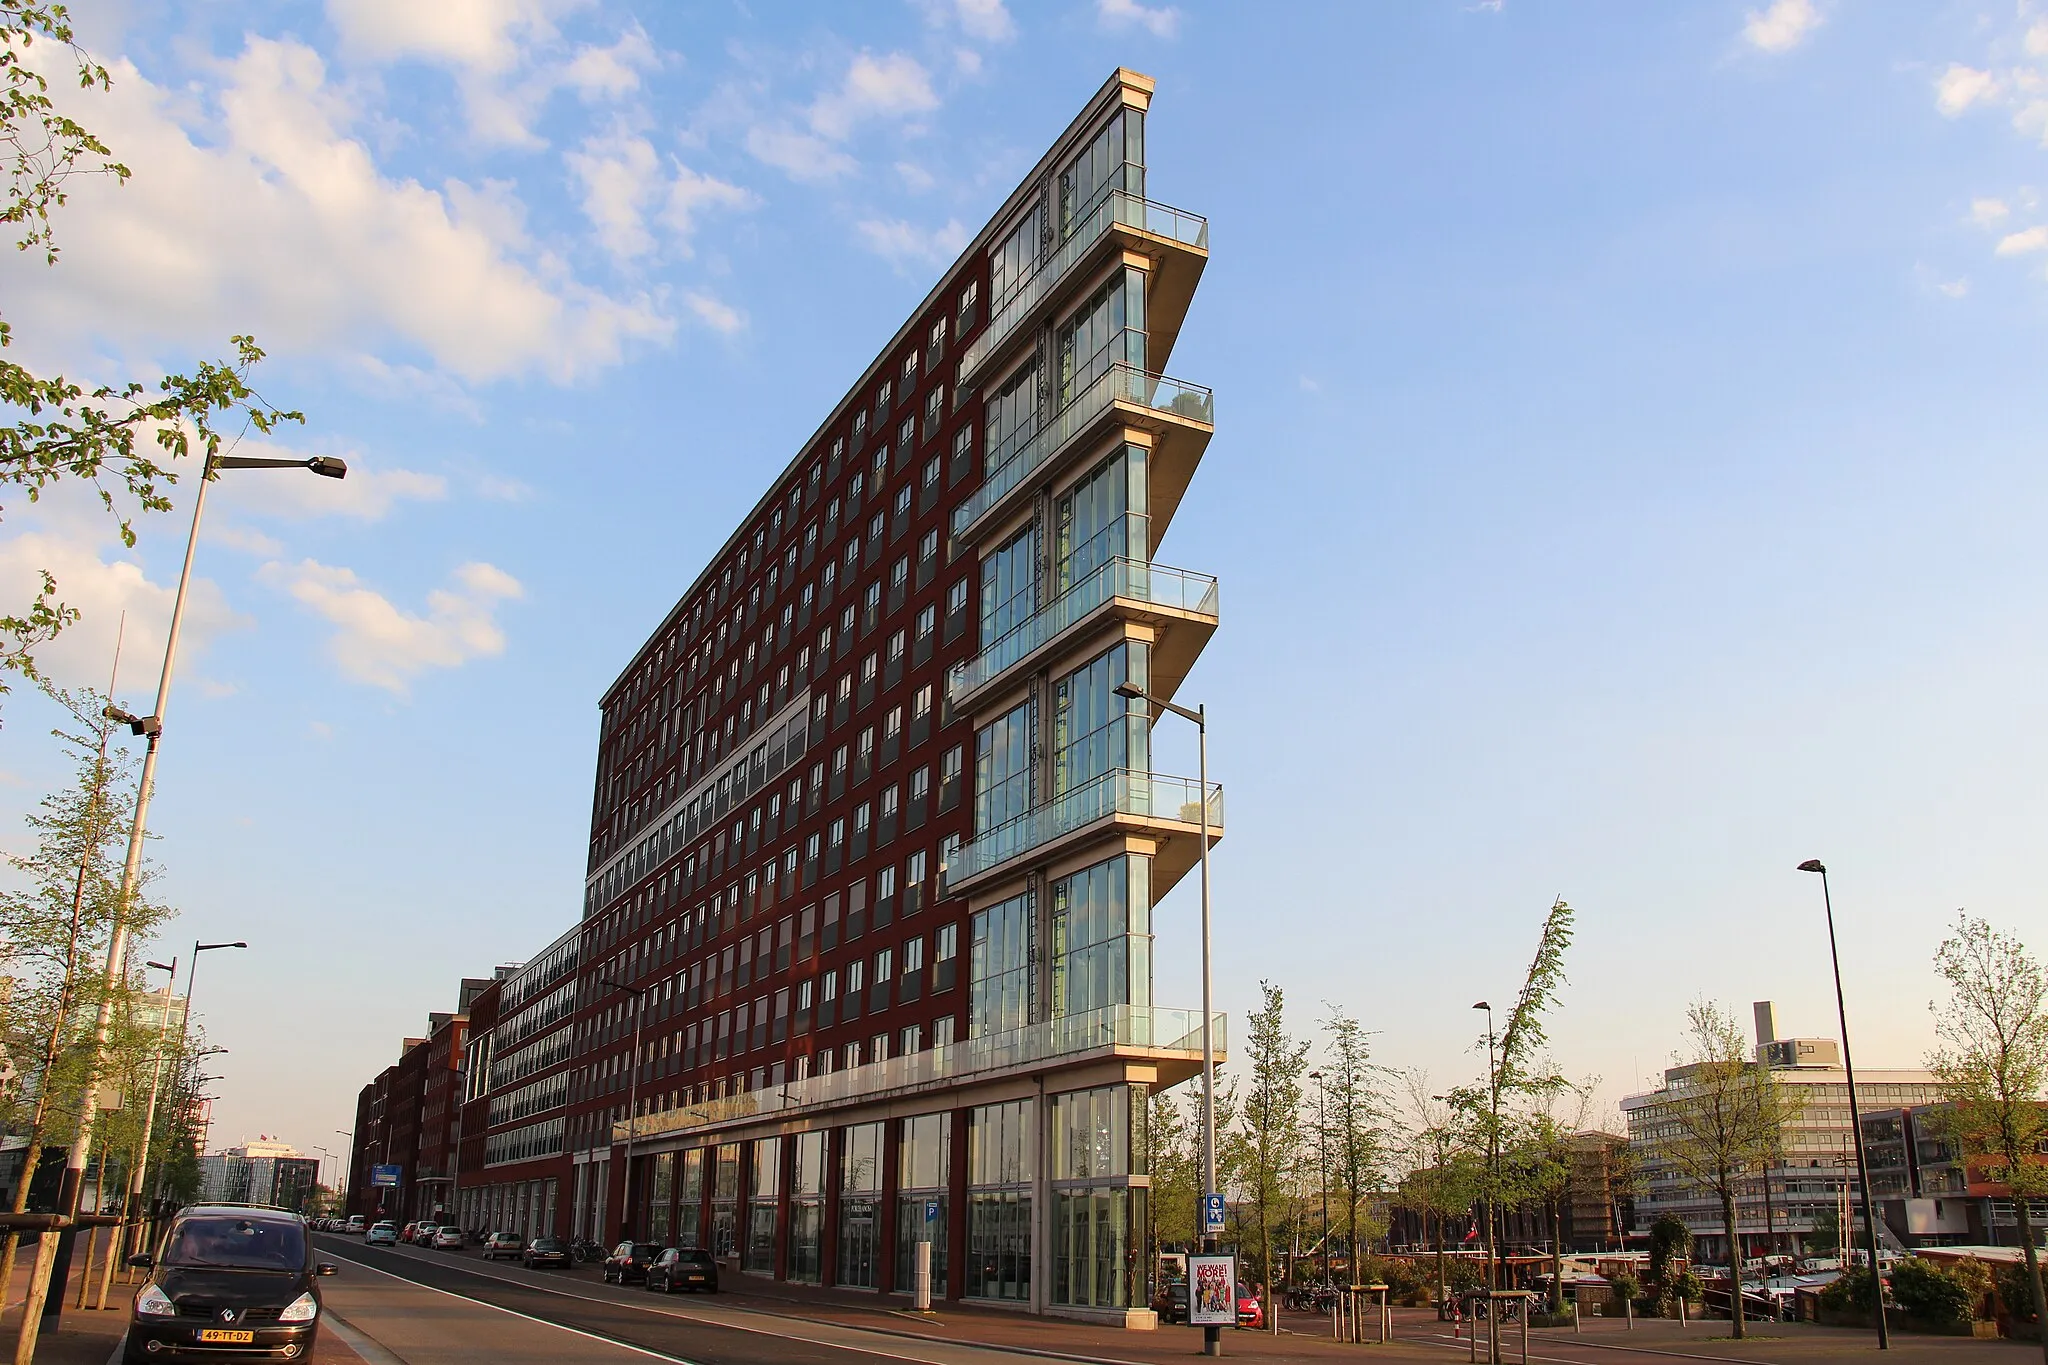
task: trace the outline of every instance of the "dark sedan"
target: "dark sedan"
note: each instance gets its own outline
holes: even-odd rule
[[[305,1223],[296,1215],[280,1209],[198,1205],[181,1212],[164,1239],[161,1258],[137,1253],[128,1264],[149,1270],[133,1301],[124,1355],[127,1362],[234,1357],[293,1360],[312,1352],[322,1306],[315,1277],[334,1274],[334,1266],[314,1262]]]
[[[684,1290],[717,1294],[719,1287],[716,1261],[707,1250],[693,1247],[664,1249],[644,1275],[646,1287],[652,1292],[672,1293]]]
[[[533,1240],[526,1248],[521,1259],[525,1268],[564,1267],[570,1266],[570,1255],[568,1243],[561,1239],[553,1237],[542,1237]]]
[[[648,1269],[659,1256],[663,1249],[659,1244],[640,1242],[622,1242],[616,1245],[603,1264],[602,1274],[605,1281],[623,1284],[644,1282]]]
[[[1162,1324],[1169,1325],[1188,1322],[1189,1317],[1189,1290],[1185,1281],[1164,1283],[1153,1298],[1151,1306]]]

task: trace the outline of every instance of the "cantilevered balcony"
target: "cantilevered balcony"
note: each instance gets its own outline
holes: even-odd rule
[[[1212,391],[1121,363],[1109,366],[1043,425],[1017,434],[984,454],[986,475],[972,497],[955,509],[950,527],[955,538],[970,541],[994,524],[1017,491],[1035,479],[1053,475],[1064,457],[1086,447],[1086,438],[1118,422],[1143,429],[1152,434],[1150,515],[1161,535],[1214,429]]]
[[[1099,254],[1096,249],[1109,241],[1147,256],[1153,262],[1146,310],[1156,363],[1165,364],[1207,257],[1208,225],[1204,218],[1117,189],[1097,201],[1058,248],[1000,299],[992,299],[989,323],[961,357],[958,380],[963,389],[994,358],[1029,335],[1029,325],[1090,274],[1086,268]]]
[[[830,1073],[612,1124],[612,1140],[644,1142],[667,1135],[793,1117],[809,1111],[835,1109],[930,1091],[959,1089],[981,1080],[1025,1074],[1095,1057],[1152,1063],[1161,1086],[1172,1085],[1199,1073],[1201,1064],[1201,1012],[1194,1010],[1116,1004]],[[1211,1015],[1214,1045],[1219,1063],[1227,1058],[1227,1016]]]
[[[1158,840],[1151,867],[1154,899],[1163,897],[1197,861],[1202,811],[1195,781],[1129,769],[1113,769],[968,841],[948,845],[944,855],[945,896],[960,896],[1014,868],[1027,854],[1042,862],[1066,847],[1106,833],[1119,832]],[[1214,843],[1224,831],[1221,785],[1211,783],[1207,796],[1209,838]]]
[[[1151,652],[1151,688],[1155,696],[1170,698],[1218,624],[1218,586],[1216,578],[1121,556],[1106,562],[1020,625],[987,646],[980,655],[951,669],[947,680],[948,700],[955,709],[972,710],[975,698],[1005,680],[1021,675],[1031,664],[1097,622],[1112,616],[1145,622],[1158,628]]]

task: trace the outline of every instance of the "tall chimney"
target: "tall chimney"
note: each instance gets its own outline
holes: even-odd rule
[[[1774,1003],[1769,1001],[1753,1002],[1753,1012],[1757,1046],[1761,1049],[1765,1045],[1776,1041],[1775,1008]]]

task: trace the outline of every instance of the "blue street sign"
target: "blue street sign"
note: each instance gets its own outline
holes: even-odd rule
[[[371,1183],[373,1187],[384,1187],[397,1188],[401,1185],[402,1167],[396,1164],[372,1166]]]
[[[1207,1193],[1202,1196],[1203,1235],[1220,1234],[1225,1230],[1225,1197],[1219,1193]]]
[[[940,1204],[935,1198],[925,1201],[924,1210],[924,1215],[926,1223],[935,1222],[940,1216]]]

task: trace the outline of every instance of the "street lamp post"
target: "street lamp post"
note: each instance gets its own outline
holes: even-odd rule
[[[1471,1008],[1486,1012],[1489,1073],[1489,1104],[1488,1167],[1489,1187],[1485,1201],[1486,1246],[1488,1262],[1488,1289],[1499,1289],[1498,1251],[1496,1226],[1499,1144],[1499,1076],[1495,1059],[1496,1041],[1491,1003],[1483,1000],[1474,1004]]]
[[[1330,1221],[1327,1176],[1327,1138],[1324,1077],[1320,1069],[1309,1072],[1309,1078],[1317,1083],[1319,1180],[1322,1228],[1321,1248],[1322,1252],[1322,1280],[1326,1284],[1330,1281],[1329,1254]]]
[[[346,1164],[338,1182],[338,1194],[342,1213],[346,1215],[348,1211],[348,1196],[353,1182],[353,1159],[355,1136],[353,1130],[334,1130],[337,1134],[349,1138],[348,1154]]]
[[[621,1237],[630,1238],[632,1234],[632,1164],[637,1123],[637,1089],[641,1063],[641,1039],[645,997],[653,988],[635,987],[606,978],[599,978],[599,984],[618,990],[632,993],[635,999],[633,1035],[626,1142],[623,1155]]]
[[[187,978],[187,991],[180,1023],[180,1038],[177,1052],[181,1063],[189,1062],[196,1071],[197,1057],[209,1054],[204,1052],[187,1059],[184,1054],[189,1037],[190,1025],[193,1013],[193,994],[196,987],[196,974],[201,954],[207,951],[234,949],[239,950],[249,947],[245,941],[206,943],[195,940]],[[160,1163],[156,1184],[151,1201],[153,1205],[160,1199],[163,1169]],[[225,1049],[210,1049],[209,1051],[225,1051]],[[191,1089],[196,1092],[196,1085]]]
[[[1817,873],[1821,876],[1844,1064],[1849,1096],[1849,1105],[1862,1216],[1865,1224],[1865,1245],[1877,1300],[1876,1327],[1879,1350],[1889,1349],[1889,1333],[1883,1309],[1883,1281],[1879,1266],[1876,1228],[1863,1133],[1861,1129],[1848,1027],[1826,867],[1819,859],[1810,859],[1798,865],[1800,871]]]
[[[169,965],[150,961],[145,964],[146,970],[159,970],[168,973],[160,1015],[158,1039],[153,1062],[151,1087],[136,1159],[131,1170],[128,1195],[124,1215],[131,1229],[127,1249],[131,1253],[137,1249],[134,1243],[141,1233],[140,1201],[142,1197],[164,1067],[164,1045],[167,1035],[177,971],[177,960],[174,956]]]
[[[1203,1148],[1204,1206],[1201,1211],[1204,1253],[1213,1254],[1219,1249],[1216,1235],[1208,1229],[1206,1210],[1208,1196],[1219,1194],[1214,1104],[1215,1064],[1212,1007],[1212,928],[1209,859],[1208,784],[1206,778],[1206,710],[1201,705],[1192,710],[1154,696],[1137,683],[1127,680],[1114,687],[1115,694],[1129,701],[1143,701],[1160,710],[1168,711],[1194,724],[1198,735],[1198,777],[1199,843],[1202,946],[1201,1028],[1203,1063]],[[1221,1356],[1221,1327],[1212,1324],[1204,1326],[1203,1354]]]
[[[59,1192],[59,1210],[70,1221],[78,1217],[87,1157],[91,1149],[98,1110],[98,1097],[117,994],[127,962],[130,911],[140,875],[154,775],[207,490],[218,470],[249,468],[305,468],[326,478],[345,478],[347,464],[338,458],[282,459],[208,455],[203,463],[193,503],[193,516],[166,638],[165,654],[153,713],[144,717],[123,716],[134,734],[147,738],[120,889],[102,972],[103,986],[76,1127]],[[42,1233],[17,1343],[17,1360],[31,1359],[40,1328],[29,1324],[41,1318],[54,1325],[60,1314],[62,1296],[47,1293],[51,1280],[67,1273],[75,1234],[68,1227],[56,1236]]]

